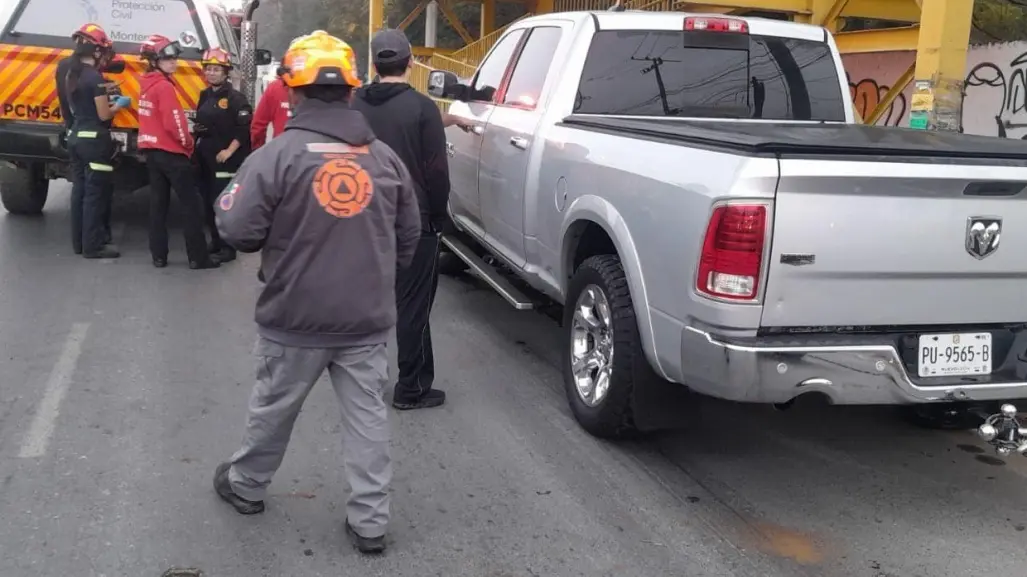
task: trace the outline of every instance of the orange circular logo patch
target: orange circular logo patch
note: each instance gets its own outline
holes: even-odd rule
[[[313,191],[319,203],[327,213],[338,218],[348,218],[361,213],[373,198],[373,185],[369,174],[358,164],[348,157],[331,158],[318,170],[314,178]]]

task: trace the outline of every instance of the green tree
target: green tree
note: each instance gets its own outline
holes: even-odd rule
[[[973,23],[974,33],[971,39],[973,43],[1018,41],[1027,39],[1027,0],[975,0],[974,7]]]

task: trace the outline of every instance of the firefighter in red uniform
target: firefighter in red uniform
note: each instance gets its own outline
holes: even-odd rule
[[[202,202],[195,178],[195,168],[191,160],[194,144],[185,113],[179,102],[172,75],[176,71],[181,50],[178,44],[163,36],[153,34],[141,46],[140,53],[150,66],[140,83],[138,148],[144,152],[149,171],[151,193],[149,232],[151,256],[155,267],[162,268],[167,265],[168,249],[167,217],[171,191],[173,187],[182,207],[186,248],[190,269],[218,268],[219,264],[208,252],[203,231]]]
[[[236,259],[236,250],[221,241],[215,223],[213,203],[231,180],[250,152],[250,126],[252,118],[252,108],[245,96],[228,81],[232,65],[229,54],[224,50],[216,48],[207,50],[203,55],[202,63],[209,86],[200,93],[193,130],[197,139],[195,156],[200,169],[200,185],[203,196],[205,221],[211,235],[210,251],[223,263]]]
[[[267,140],[267,128],[270,123],[272,127],[272,138],[281,135],[290,116],[290,106],[288,96],[288,90],[281,78],[275,78],[267,87],[262,95],[254,112],[251,128],[251,142],[254,150],[264,145]]]

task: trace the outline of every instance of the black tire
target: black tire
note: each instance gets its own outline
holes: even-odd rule
[[[5,167],[0,168],[0,200],[8,213],[15,215],[40,215],[47,200],[49,184],[40,166],[31,165],[29,166]]]
[[[639,433],[634,416],[633,392],[635,388],[644,380],[655,376],[643,351],[636,318],[626,276],[619,258],[614,255],[598,255],[586,259],[575,272],[570,284],[563,317],[564,339],[563,369],[565,390],[571,410],[579,424],[590,434],[599,438],[616,439],[636,437]],[[596,286],[605,296],[610,308],[613,340],[612,370],[607,395],[595,406],[587,405],[578,392],[574,380],[571,360],[572,354],[573,318],[578,297],[591,285]]]

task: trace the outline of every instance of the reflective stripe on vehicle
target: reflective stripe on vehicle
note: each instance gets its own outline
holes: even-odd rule
[[[70,50],[31,46],[20,46],[0,43],[0,119],[8,119],[60,125],[63,121],[56,91],[56,68],[61,59],[71,55]],[[202,68],[197,61],[181,60],[173,79],[180,103],[187,112],[195,110],[200,93],[206,86]],[[123,57],[127,66],[122,74],[104,74],[107,80],[117,85],[121,93],[138,103],[140,94],[140,80],[146,71],[146,64],[137,56],[126,53]],[[113,128],[138,129],[138,110],[136,106],[117,112],[113,120]]]
[[[103,164],[99,163],[95,163],[91,162],[88,167],[92,170],[102,172],[113,172],[114,168],[112,165]]]

